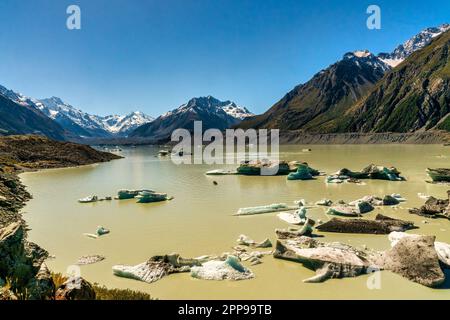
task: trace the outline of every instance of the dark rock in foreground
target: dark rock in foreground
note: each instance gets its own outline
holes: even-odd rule
[[[56,300],[96,300],[96,294],[92,285],[84,279],[80,277],[71,277],[62,285],[57,289],[55,297]]]
[[[391,218],[378,214],[375,220],[357,219],[343,219],[335,218],[316,227],[319,231],[326,232],[348,233],[367,234],[388,234],[395,231],[405,231],[414,228],[414,224],[415,223]]]

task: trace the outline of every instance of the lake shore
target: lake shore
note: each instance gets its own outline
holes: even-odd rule
[[[46,299],[58,299],[58,291],[60,300],[68,298],[73,292],[64,291],[59,292],[52,274],[44,262],[49,256],[46,250],[33,243],[28,241],[28,227],[23,218],[21,210],[32,197],[19,177],[20,173],[55,168],[71,168],[123,158],[113,154],[98,151],[87,146],[64,142],[58,142],[39,136],[9,136],[0,138],[0,256],[5,256],[0,275],[0,300],[31,299],[35,300]],[[95,298],[94,288],[85,281],[84,294]],[[104,296],[113,293],[105,288],[97,287]],[[15,274],[20,271],[19,275]]]

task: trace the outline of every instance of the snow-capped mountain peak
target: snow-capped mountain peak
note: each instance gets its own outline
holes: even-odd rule
[[[346,60],[350,60],[360,67],[363,64],[367,65],[374,69],[374,70],[377,69],[383,73],[389,70],[390,70],[390,66],[376,56],[374,54],[367,50],[356,50],[358,51],[350,52],[345,54],[343,59]]]
[[[447,31],[450,30],[450,24],[443,24],[437,27],[432,27],[425,29],[402,44],[397,47],[392,53],[380,53],[378,57],[384,62],[392,67],[395,67],[405,60],[407,57],[416,51],[422,49],[431,42],[434,38]]]
[[[153,121],[153,118],[141,112],[133,112],[127,115],[112,115],[104,116],[92,115],[82,111],[64,102],[59,97],[50,97],[52,98],[37,100],[36,106],[48,116],[58,122],[64,127],[71,130],[75,130],[78,135],[85,136],[97,136],[120,135],[125,135],[134,129],[143,124]]]
[[[154,118],[143,113],[139,111],[135,111],[123,116],[115,115],[104,117],[104,122],[109,132],[114,133],[128,133],[140,126],[147,123],[152,122]]]
[[[209,95],[205,97],[199,97],[193,98],[186,103],[175,109],[171,111],[167,112],[160,117],[164,119],[171,116],[175,114],[179,114],[187,112],[198,113],[196,112],[210,113],[214,113],[218,115],[228,115],[238,120],[242,120],[253,115],[247,108],[239,106],[235,103],[229,100],[225,101],[221,101]]]

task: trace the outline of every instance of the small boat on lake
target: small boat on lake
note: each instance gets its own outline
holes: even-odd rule
[[[95,195],[91,195],[93,196],[89,196],[78,200],[79,203],[91,203],[96,202],[98,201],[98,197]]]
[[[428,168],[427,171],[428,174],[434,182],[450,182],[450,169],[443,168],[433,169]]]

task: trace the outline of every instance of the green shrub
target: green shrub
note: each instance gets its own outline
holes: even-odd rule
[[[149,294],[142,292],[132,290],[128,289],[109,289],[104,286],[100,286],[99,284],[95,283],[93,286],[96,293],[96,299],[99,300],[154,300]]]

